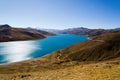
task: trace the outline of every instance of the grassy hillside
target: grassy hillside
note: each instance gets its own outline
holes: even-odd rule
[[[56,60],[63,61],[99,61],[112,59],[118,57],[120,57],[120,32],[114,32],[116,33],[112,33],[100,36],[99,38],[93,40],[91,39],[87,41],[80,43],[75,44],[64,49],[56,51],[57,52],[53,52],[53,54],[49,55],[48,58],[54,61],[58,61]]]

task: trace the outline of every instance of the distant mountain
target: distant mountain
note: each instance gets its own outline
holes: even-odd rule
[[[115,30],[120,30],[120,28],[115,28]]]
[[[32,31],[36,31],[41,33],[42,34],[46,36],[48,36],[57,35],[53,33],[45,30],[42,30],[34,28],[26,28],[26,30]]]
[[[40,29],[48,32],[50,32],[56,34],[61,34],[62,32],[62,30],[54,29]]]
[[[45,31],[33,29],[18,28],[14,28],[6,24],[4,25],[0,25],[0,42],[13,41],[27,40],[42,39],[49,35],[53,35],[55,34],[51,33]]]
[[[66,29],[61,32],[64,34],[69,34],[82,35],[86,35],[92,37],[96,37],[100,35],[112,32],[116,31],[115,30],[111,30],[99,29],[90,29],[82,27],[78,28],[74,28]]]
[[[73,33],[79,31],[84,31],[88,29],[89,28],[79,27],[77,28],[70,28],[62,30],[56,29],[40,29],[43,30],[56,34],[67,34],[65,33],[71,34],[72,31]]]
[[[55,34],[70,34],[81,35],[85,35],[93,38],[97,38],[97,36],[104,34],[113,32],[119,29],[120,28],[112,29],[91,29],[83,27],[79,27],[75,28],[70,28],[62,30],[52,29],[41,29]]]
[[[62,30],[64,31],[74,31],[72,30],[80,31],[84,31],[89,29],[84,27],[79,27],[77,28],[70,28]]]

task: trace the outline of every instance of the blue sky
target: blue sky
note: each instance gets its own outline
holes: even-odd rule
[[[0,24],[8,24],[12,26],[19,27],[26,27],[43,28],[47,28],[60,29],[76,27],[80,27],[95,28],[113,28],[120,27],[120,0],[0,0]]]

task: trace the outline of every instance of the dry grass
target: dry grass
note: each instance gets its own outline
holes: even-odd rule
[[[120,60],[115,60],[117,61],[107,61],[96,63],[84,64],[82,63],[81,65],[81,63],[78,65],[67,67],[59,69],[54,70],[38,71],[25,73],[21,73],[7,74],[0,74],[0,80],[120,80]]]

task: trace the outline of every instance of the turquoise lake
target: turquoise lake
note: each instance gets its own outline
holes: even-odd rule
[[[87,36],[81,35],[77,36],[79,35],[67,34],[60,34],[62,35],[52,36],[48,36],[47,38],[40,40],[25,41],[21,41],[7,42],[1,42],[0,45],[0,64],[7,63],[11,63],[20,61],[27,60],[33,58],[37,58],[43,56],[52,52],[66,47],[76,43],[79,42],[81,42],[87,40],[88,38]]]

